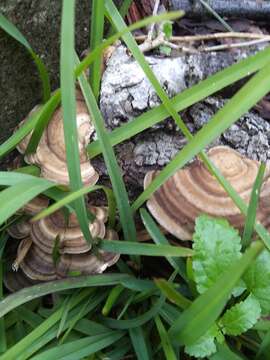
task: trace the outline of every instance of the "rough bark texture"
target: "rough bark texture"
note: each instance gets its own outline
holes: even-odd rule
[[[152,87],[141,71],[138,65],[127,53],[125,47],[121,46],[114,53],[109,62],[103,78],[100,105],[108,128],[112,129],[117,127],[160,103]],[[169,162],[187,142],[181,133],[175,126],[172,119],[167,119],[150,129],[115,147],[116,153],[126,182],[130,191],[130,196],[134,197],[142,190],[143,180],[147,171],[161,168]],[[246,52],[237,51],[232,53],[228,52],[213,54],[202,54],[180,57],[173,59],[165,58],[147,57],[148,62],[165,90],[171,96],[223,68],[247,56]],[[222,144],[228,145],[238,150],[242,153],[252,158],[264,161],[270,159],[270,124],[252,111],[243,117],[211,145]],[[206,99],[206,100],[189,108],[181,114],[191,132],[196,133],[227,101],[219,97]],[[100,156],[92,161],[93,164],[101,174],[106,176],[106,169]]]
[[[14,128],[41,99],[41,88],[35,66],[26,50],[9,36],[0,29],[0,101],[1,106],[0,119],[0,144],[12,133]],[[62,1],[56,0],[0,0],[0,12],[4,14],[12,23],[14,23],[27,39],[35,51],[44,61],[50,72],[52,89],[56,89],[59,85],[59,46],[60,32],[61,10]],[[76,14],[76,47],[79,54],[88,47],[89,31],[89,21],[91,5],[91,1],[87,0],[77,1]],[[120,4],[122,0],[116,0],[115,3]]]

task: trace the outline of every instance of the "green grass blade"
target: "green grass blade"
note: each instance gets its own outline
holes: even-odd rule
[[[241,61],[211,76],[190,88],[185,90],[173,98],[171,100],[171,104],[177,112],[181,111],[197,102],[198,102],[227,86],[255,72],[267,64],[270,59],[270,48],[266,48],[255,55]],[[122,142],[156,124],[168,117],[168,113],[164,105],[160,105],[155,108],[150,110],[118,128],[112,131],[110,135],[111,144],[114,146]],[[102,152],[101,151],[99,140],[90,143],[86,148],[91,159]]]
[[[242,360],[245,358],[241,357],[231,350],[227,344],[225,343],[222,344],[217,344],[217,353],[213,355],[208,359],[211,360]]]
[[[103,250],[116,253],[133,255],[150,256],[154,256],[177,257],[181,256],[185,257],[193,255],[193,250],[188,248],[178,246],[164,245],[146,244],[135,242],[121,241],[113,240],[107,241],[109,240],[99,240],[98,247]]]
[[[61,99],[61,95],[60,90],[57,90],[54,94],[44,105],[41,111],[37,117],[37,121],[35,125],[34,129],[29,142],[26,149],[25,153],[27,154],[35,152],[41,137],[43,133],[57,107],[60,103]],[[29,121],[29,120],[25,123],[26,125]]]
[[[38,112],[28,118],[28,121],[26,122],[12,135],[2,144],[0,146],[0,158],[4,156],[12,150],[17,146],[19,142],[21,142],[24,137],[29,134],[38,122],[40,113],[42,113],[40,109]]]
[[[14,185],[0,192],[0,203],[3,204],[0,209],[0,226],[11,216],[23,206],[39,194],[43,192],[51,187],[55,186],[56,184],[40,178],[33,178],[35,179],[27,180],[23,181],[16,185]]]
[[[0,301],[0,317],[3,316],[15,308],[27,302],[39,297],[49,294],[53,292],[58,292],[63,290],[81,288],[85,287],[108,286],[116,285],[120,283],[125,280],[130,280],[131,282],[133,278],[131,276],[124,274],[103,274],[101,275],[96,275],[77,277],[60,280],[49,282],[42,284],[35,285],[31,287],[25,288],[17,292],[6,297],[4,300]]]
[[[195,156],[220,135],[224,131],[260,100],[270,89],[270,65],[267,65],[262,69],[238,91],[224,107],[218,111],[210,121],[210,122],[205,125],[174,158],[160,173],[141,195],[137,199],[132,206],[134,210],[138,209],[166,180]]]
[[[120,283],[119,285],[115,286],[110,292],[104,305],[102,309],[102,315],[104,316],[108,316],[112,308],[115,304],[117,300],[121,294],[123,292],[124,288]]]
[[[97,352],[107,347],[115,342],[125,335],[124,333],[119,331],[110,331],[108,333],[85,338],[73,341],[63,345],[58,345],[36,356],[32,357],[32,360],[49,360],[53,359],[64,360],[78,360]]]
[[[150,17],[142,20],[130,26],[122,31],[118,33],[106,40],[91,53],[76,67],[75,72],[75,76],[77,77],[84,71],[89,67],[96,57],[100,55],[105,48],[112,44],[121,37],[121,36],[129,31],[132,31],[148,25],[153,22],[160,22],[166,20],[171,20],[175,19],[181,15],[181,13],[176,11],[176,12],[165,13],[160,15]],[[36,118],[31,124],[24,124],[18,131],[19,134],[15,133],[13,136],[0,146],[0,157],[7,153],[15,147],[35,126],[43,128],[45,127],[41,123],[40,125]],[[55,98],[59,96],[58,91],[57,91],[51,96]],[[38,143],[40,139],[34,140]],[[43,111],[43,108],[40,110]]]
[[[169,245],[169,242],[160,230],[153,219],[150,215],[146,210],[147,209],[140,209],[140,214],[145,227],[155,243],[159,245]],[[182,259],[166,257],[166,258],[173,268],[178,271],[181,276],[187,281],[186,271],[185,268],[186,268],[185,263]]]
[[[160,289],[163,294],[167,298],[172,302],[182,309],[186,309],[190,306],[192,302],[181,294],[180,292],[176,291],[173,285],[169,282],[163,279],[157,279],[156,278],[155,283],[159,289]]]
[[[138,327],[129,329],[129,333],[132,345],[133,345],[133,348],[138,360],[150,360],[146,343],[145,335],[141,326]]]
[[[144,56],[140,50],[135,40],[130,32],[123,35],[122,38],[128,47],[135,59],[137,60],[145,74],[155,90],[165,107],[168,112],[173,118],[175,122],[181,130],[184,135],[189,139],[193,138],[187,127],[173,107],[165,91],[160,84],[149,65]],[[118,11],[112,0],[105,0],[106,16],[114,25],[118,31],[123,31],[121,30],[126,29],[126,25],[124,21]]]
[[[244,248],[248,247],[250,244],[256,219],[256,213],[258,205],[261,187],[263,183],[266,166],[265,164],[261,164],[255,181],[253,186],[248,208],[247,214],[245,222],[244,230],[242,238],[242,244]]]
[[[109,211],[109,226],[112,227],[114,226],[116,209],[116,205],[114,195],[111,189],[105,186],[96,185],[94,186],[87,186],[79,190],[72,192],[65,196],[61,199],[39,213],[32,218],[31,221],[37,221],[43,218],[48,216],[63,207],[77,199],[82,196],[95,191],[100,190],[104,191],[107,199]]]
[[[91,28],[90,45],[90,52],[94,50],[98,46],[102,43],[103,39],[104,25],[104,0],[92,0]],[[89,77],[91,87],[96,100],[98,100],[100,87],[101,75],[101,68],[103,59],[102,58],[102,54],[98,55],[90,68]]]
[[[228,23],[212,8],[207,2],[203,0],[199,0],[203,6],[207,9],[209,13],[213,15],[224,27],[227,31],[231,32],[235,32],[234,31]]]
[[[29,355],[31,355],[33,350],[32,346],[36,341],[40,343],[40,339],[45,335],[55,326],[54,336],[56,336],[58,329],[57,322],[60,320],[63,313],[63,309],[64,303],[60,308],[55,311],[45,320],[30,333],[26,336],[19,342],[10,348],[5,354],[0,357],[1,360],[6,360],[17,359],[19,354],[23,353],[27,349]],[[73,303],[71,304],[71,308],[75,308],[78,305],[87,297],[91,294],[92,289],[90,290],[86,289],[78,294],[74,299]],[[34,346],[34,352],[40,348],[38,343],[38,346]],[[27,356],[23,356],[23,360],[29,357]],[[48,341],[50,341],[50,336]],[[47,343],[45,340],[45,344]]]
[[[136,231],[132,212],[129,204],[129,200],[117,161],[112,147],[110,143],[109,135],[106,130],[103,119],[93,94],[84,74],[79,77],[79,82],[89,111],[91,115],[96,131],[102,147],[102,151],[104,159],[112,185],[113,190],[116,200],[124,235],[125,240],[129,240],[136,241]]]
[[[261,343],[255,358],[257,360],[265,360],[269,356],[270,346],[270,330],[268,330],[264,335]]]
[[[176,356],[166,330],[159,316],[156,316],[155,318],[155,322],[161,341],[162,346],[166,360],[177,360]]]
[[[117,320],[110,318],[101,318],[101,321],[104,325],[109,327],[113,329],[123,329],[121,330],[127,329],[136,328],[143,325],[149,321],[156,316],[162,306],[164,302],[164,298],[160,297],[158,301],[152,306],[150,310],[147,311],[143,314],[136,317],[132,319],[124,320]]]
[[[40,78],[42,82],[43,90],[43,99],[45,103],[50,97],[50,84],[49,75],[45,65],[32,49],[29,43],[19,30],[6,18],[0,12],[0,27],[7,33],[16,40],[28,50],[34,61],[38,71]]]
[[[216,283],[194,301],[188,309],[186,309],[174,323],[169,331],[169,335],[173,343],[189,345],[193,343],[211,327],[221,313],[230,295],[232,290],[246,270],[264,248],[263,244],[260,242],[255,242],[245,253],[242,258],[232,265],[229,270],[220,277]]]
[[[80,161],[78,142],[78,137],[76,117],[75,77],[74,76],[74,34],[75,0],[63,0],[62,14],[61,35],[60,73],[61,93],[61,98],[63,115],[64,133],[66,151],[67,165],[69,176],[71,191],[77,191],[83,187],[81,176]],[[84,198],[81,197],[74,201],[74,206],[79,224],[84,235],[85,239],[88,243],[92,243],[93,241],[89,228],[87,213]]]
[[[185,149],[190,154],[194,151],[188,147],[190,146],[195,148],[194,141],[196,137],[197,146],[204,145],[199,149],[199,153],[207,145],[223,132],[228,127],[246,112],[261,99],[264,95],[268,93],[270,89],[269,83],[270,73],[270,67],[269,63],[254,76],[213,118],[194,138],[189,130],[171,104],[171,103],[139,49],[131,34],[127,32],[123,38],[130,50],[140,65],[162,101],[167,111],[173,118],[180,129],[190,142],[182,151],[182,156]],[[132,206],[133,209],[137,210],[163,182],[178,169],[184,165],[178,164],[179,156],[181,160],[181,151],[173,160],[170,164],[165,167],[158,176],[139,197]],[[106,8],[106,15],[119,31],[126,28],[125,24],[112,1],[113,0],[105,0]],[[201,158],[208,167],[214,168],[209,160],[203,152],[201,152]],[[267,236],[264,232],[264,240],[266,244]],[[215,123],[218,118],[219,124]],[[215,171],[213,171],[213,175],[216,176]],[[189,160],[196,154],[195,152]],[[205,139],[206,143],[202,144]],[[268,245],[270,249],[270,243]]]
[[[122,17],[125,18],[126,14],[127,15],[129,8],[133,1],[134,0],[124,0],[122,3],[120,9],[119,7],[119,12]],[[111,26],[107,35],[108,36],[112,36],[115,31],[113,26],[111,24]]]

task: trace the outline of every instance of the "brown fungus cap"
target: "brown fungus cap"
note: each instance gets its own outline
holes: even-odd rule
[[[3,280],[5,287],[11,292],[15,292],[24,288],[37,284],[37,282],[33,280],[32,281],[29,277],[25,275],[23,271],[20,269],[16,272],[13,271],[10,266],[4,275]]]
[[[29,279],[37,281],[48,281],[63,278],[68,276],[96,274],[104,272],[107,267],[111,266],[117,262],[119,258],[119,254],[111,253],[99,250],[91,250],[86,253],[80,254],[59,254],[59,258],[54,263],[52,254],[45,253],[42,248],[33,243],[32,244],[26,255],[20,263],[20,268],[22,271]],[[117,233],[111,230],[106,233],[107,240],[118,239]],[[18,248],[18,253],[25,250],[23,248],[24,244],[21,242]]]
[[[60,106],[54,113],[48,125],[43,134],[39,144],[35,153],[31,154],[25,155],[25,161],[29,164],[35,164],[41,168],[41,176],[47,179],[63,185],[69,185],[69,179],[66,161],[66,155],[64,138],[64,134],[62,114],[62,110]],[[81,92],[77,91],[77,113],[76,117],[78,133],[78,140],[80,159],[80,163],[82,180],[85,185],[91,185],[96,183],[99,177],[96,171],[91,165],[86,152],[86,145],[88,144],[90,137],[94,132],[94,128],[86,105],[81,96]],[[29,135],[16,147],[20,152],[24,153],[30,139]],[[23,121],[24,123],[27,119]]]
[[[204,213],[214,217],[224,217],[235,227],[242,231],[244,224],[244,218],[224,189],[210,173],[201,161],[197,160],[185,168],[178,171],[172,176],[157,190],[147,202],[147,206],[154,217],[166,230],[182,240],[191,240],[194,229],[194,225],[196,217]],[[258,162],[244,157],[236,151],[226,146],[218,146],[213,148],[208,152],[208,156],[241,197],[248,204],[254,182],[256,178],[259,167]],[[265,172],[264,182],[261,191],[259,204],[257,212],[257,220],[261,222],[265,227],[270,227],[270,171],[268,166]],[[157,170],[147,173],[144,182],[145,189],[158,174]]]
[[[56,238],[59,237],[59,252],[62,254],[80,254],[89,251],[91,247],[86,241],[78,223],[75,213],[70,214],[68,221],[65,218],[63,212],[60,210],[32,224],[31,231],[31,237],[34,243],[46,253],[48,254],[52,254]],[[97,216],[93,223],[89,224],[89,229],[93,238],[98,237],[103,238],[105,234],[105,226],[103,221],[100,221]]]

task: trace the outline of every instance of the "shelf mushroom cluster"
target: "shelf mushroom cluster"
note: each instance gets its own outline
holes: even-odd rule
[[[244,226],[244,217],[223,188],[200,160],[196,160],[191,165],[179,170],[162,185],[152,196],[147,203],[148,208],[157,221],[169,232],[181,240],[191,240],[194,229],[195,219],[203,213],[215,217],[220,217],[227,218],[231,225],[242,231]],[[251,194],[253,185],[257,175],[259,167],[259,162],[244,157],[236,151],[226,146],[217,146],[208,151],[208,155],[214,164],[246,203],[248,204]],[[267,228],[270,228],[270,170],[267,166],[260,195],[259,205],[257,211],[257,220]],[[147,172],[144,182],[145,189],[158,174],[158,171]]]
[[[101,273],[109,266],[113,265],[118,259],[119,255],[106,252],[92,248],[86,241],[82,233],[75,214],[69,214],[67,219],[63,212],[60,210],[47,217],[33,223],[25,221],[14,224],[8,230],[11,236],[17,239],[21,239],[17,251],[17,257],[12,266],[16,273],[7,272],[5,284],[12,291],[23,285],[29,285],[34,282],[47,281],[74,275]],[[66,161],[62,115],[61,106],[54,113],[43,135],[35,153],[24,156],[26,163],[39,165],[41,171],[41,176],[62,185],[69,185],[69,179]],[[85,149],[90,137],[94,130],[87,108],[83,100],[81,93],[77,92],[77,113],[76,117],[78,132],[81,174],[84,185],[94,185],[98,179],[98,174],[88,160]],[[88,226],[93,238],[105,238],[111,240],[119,238],[117,233],[111,230],[106,230],[107,212],[105,207],[92,207],[88,208],[95,216],[95,220]],[[32,216],[48,206],[48,199],[44,197],[37,197],[23,208],[24,213]],[[30,138],[29,134],[18,146],[18,150],[24,154]]]

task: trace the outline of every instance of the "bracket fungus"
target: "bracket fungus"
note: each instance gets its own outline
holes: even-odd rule
[[[54,113],[42,136],[35,153],[27,154],[23,157],[28,164],[34,164],[40,167],[41,171],[41,176],[47,179],[63,185],[69,185],[69,178],[66,160],[66,156],[64,136],[64,132],[62,114],[62,110],[60,106]],[[88,185],[94,185],[97,181],[99,176],[91,164],[87,156],[86,149],[85,149],[94,130],[88,110],[81,93],[77,90],[76,103],[76,117],[78,133],[78,139],[81,173],[83,184]],[[30,139],[31,133],[17,146],[18,151],[23,154],[24,154]],[[27,121],[26,117],[21,124]],[[31,116],[33,109],[28,116]]]
[[[47,281],[65,277],[75,272],[83,275],[101,273],[108,267],[113,265],[119,258],[118,254],[107,252],[101,250],[93,249],[85,240],[81,231],[75,214],[71,213],[67,222],[64,215],[60,210],[51,215],[32,224],[27,238],[20,242],[17,251],[17,257],[12,267],[16,270],[20,269],[29,279],[36,281]],[[105,238],[109,240],[118,238],[117,233],[111,230],[106,230],[104,222],[107,222],[107,209],[103,207],[91,207],[90,210],[97,215],[93,223],[88,225],[93,238]],[[56,259],[55,255],[56,250]]]
[[[196,160],[185,168],[178,171],[165,182],[152,196],[147,203],[147,207],[158,222],[169,232],[181,240],[191,240],[194,229],[194,225],[196,217],[203,213],[207,214],[214,217],[224,217],[235,227],[241,231],[244,225],[244,217],[223,188],[211,174],[200,160]],[[259,167],[259,162],[244,157],[236,151],[226,146],[217,146],[208,151],[208,156],[245,202],[247,205],[250,198],[253,185],[256,178]],[[263,184],[261,190],[259,203],[257,211],[257,220],[269,229],[270,225],[270,168],[266,167]],[[145,189],[158,174],[158,171],[151,171],[146,174],[144,182]]]

